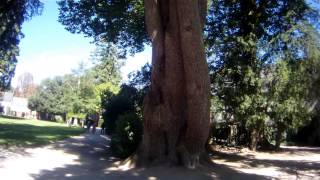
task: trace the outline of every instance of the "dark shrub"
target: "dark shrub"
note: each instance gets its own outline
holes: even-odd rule
[[[116,125],[116,121],[120,115],[132,112],[136,111],[135,110],[135,103],[137,95],[137,89],[133,87],[126,85],[122,85],[121,88],[120,93],[115,96],[113,96],[108,102],[107,101],[103,107],[106,111],[102,114],[105,124],[106,122],[106,132],[109,136],[110,135],[114,132]]]
[[[121,158],[125,158],[129,156],[137,149],[142,137],[143,130],[142,126],[142,122],[140,118],[134,113],[127,113],[129,114],[120,115],[116,122],[115,130],[113,134],[112,133],[111,144],[111,149],[114,155]]]

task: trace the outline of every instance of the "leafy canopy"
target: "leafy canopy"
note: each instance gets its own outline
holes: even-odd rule
[[[86,36],[93,37],[95,42],[110,42],[115,44],[122,49],[128,50],[132,53],[142,51],[144,48],[144,44],[149,42],[145,29],[144,16],[144,5],[143,0],[106,0],[97,0],[93,1],[81,0],[60,0],[58,3],[60,8],[59,21],[65,26],[67,30],[73,33],[82,33]]]
[[[18,44],[19,44],[21,38],[23,38],[23,33],[21,32],[22,24],[25,20],[29,20],[32,16],[41,14],[43,5],[39,0],[2,0],[0,4],[0,90],[6,89],[10,87],[11,80],[14,74],[15,69],[19,52]]]

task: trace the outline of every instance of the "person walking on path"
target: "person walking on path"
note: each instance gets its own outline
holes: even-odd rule
[[[85,121],[87,132],[90,132],[90,128],[92,124],[92,122],[91,115],[87,114],[85,118]]]
[[[99,117],[99,113],[94,113],[92,116],[93,123],[92,128],[92,134],[95,134],[96,130],[97,125],[98,127]]]

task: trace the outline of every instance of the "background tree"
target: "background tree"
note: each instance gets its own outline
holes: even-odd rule
[[[272,78],[270,82],[268,95],[269,93],[268,106],[269,109],[268,114],[271,120],[273,128],[275,129],[275,146],[278,150],[280,148],[280,144],[283,139],[283,133],[290,128],[295,127],[295,128],[300,126],[309,119],[311,114],[308,109],[305,102],[307,94],[307,83],[304,81],[305,79],[304,75],[306,75],[301,66],[297,68],[291,68],[287,61],[281,60],[276,63],[273,71],[272,72]]]
[[[106,124],[106,133],[110,135],[112,135],[114,132],[116,128],[116,122],[121,114],[122,115],[129,113],[135,113],[135,109],[136,109],[135,105],[137,100],[137,91],[138,90],[133,87],[123,84],[125,85],[122,85],[120,90],[119,93],[113,95],[108,102],[106,102],[104,107],[102,108],[105,110],[103,114],[103,118]]]
[[[37,92],[29,98],[28,107],[32,110],[38,111],[40,114],[40,119],[54,120],[54,116],[56,115],[60,115],[64,117],[64,119],[68,109],[68,108],[67,104],[63,101],[63,95],[64,97],[63,88],[63,81],[62,77],[56,77],[53,79],[47,79],[42,82],[39,87]]]
[[[22,24],[25,20],[29,20],[32,16],[41,14],[43,5],[39,0],[21,0],[17,1],[13,0],[3,0],[0,5],[0,90],[6,89],[10,87],[11,80],[13,76],[17,61],[17,56],[19,53],[18,43],[19,45],[20,40],[23,36],[22,31],[21,33]]]
[[[36,86],[33,81],[33,77],[31,73],[24,73],[18,77],[18,82],[17,86],[14,91],[15,96],[27,98],[31,96],[35,91],[36,90]]]
[[[274,47],[281,50],[281,58],[284,59],[277,62],[275,70],[273,72],[273,83],[270,89],[271,99],[273,99],[271,105],[272,105],[271,110],[276,110],[270,114],[272,114],[271,119],[275,122],[276,128],[276,147],[279,148],[283,133],[286,132],[295,131],[308,122],[312,117],[316,117],[318,111],[319,103],[317,103],[319,96],[318,94],[317,85],[313,83],[318,81],[317,80],[318,75],[316,75],[319,70],[320,44],[319,45],[320,34],[315,25],[317,24],[310,24],[310,21],[303,21],[294,26],[280,36],[274,41],[281,41],[285,43],[286,48],[280,49],[276,44]],[[273,51],[279,54],[279,51]]]
[[[54,115],[63,115],[64,118],[76,117],[81,119],[85,118],[86,114],[91,113],[99,112],[113,95],[119,91],[119,87],[118,84],[121,79],[120,76],[120,69],[122,64],[118,57],[114,47],[104,46],[99,46],[97,51],[95,51],[94,61],[95,63],[93,67],[87,68],[85,62],[80,62],[77,68],[73,69],[71,74],[68,74],[61,77],[55,77],[42,82],[36,93],[29,100],[29,107],[45,114],[52,115],[52,120]],[[47,118],[45,115],[41,118]],[[102,76],[98,76],[101,72]],[[106,69],[102,68],[106,66]]]
[[[290,30],[301,22],[310,19],[314,19],[316,13],[303,0],[293,1],[280,1],[276,0],[270,1],[233,1],[217,0],[212,2],[209,10],[208,23],[206,27],[206,34],[207,52],[210,57],[210,67],[212,74],[212,83],[216,85],[213,89],[213,94],[218,96],[224,107],[224,111],[233,123],[237,123],[240,127],[238,137],[243,137],[241,134],[245,135],[247,130],[251,133],[250,148],[254,150],[260,137],[263,135],[262,130],[268,117],[267,115],[266,94],[263,90],[263,80],[264,66],[275,61],[287,49],[286,42],[277,38]],[[273,47],[272,50],[267,49]]]
[[[129,81],[129,85],[135,87],[138,91],[138,107],[140,107],[139,111],[141,111],[140,114],[143,114],[143,100],[145,96],[148,92],[151,84],[151,74],[152,68],[150,64],[148,63],[142,67],[140,71],[132,72],[128,75]]]
[[[147,32],[151,40],[153,48],[151,85],[150,90],[145,100],[144,111],[144,135],[139,153],[139,161],[146,163],[166,160],[173,163],[181,162],[190,168],[196,166],[199,155],[203,152],[209,129],[209,81],[207,65],[205,60],[202,29],[205,23],[207,0],[183,1],[176,0],[172,1],[144,1],[140,0],[134,1],[100,1],[96,2],[59,0],[60,10],[59,21],[66,26],[67,30],[91,36],[97,41],[102,39],[116,44],[123,49],[130,47],[131,52],[142,50],[144,43],[148,43]],[[144,11],[146,19],[144,22]],[[145,25],[148,31],[144,30]]]
[[[119,53],[114,45],[108,44],[99,43],[96,49],[93,53],[91,57],[91,61],[92,61],[94,65],[93,72],[95,77],[98,84],[105,83],[111,83],[117,85],[119,85],[121,78],[121,74],[120,70],[123,65],[123,60],[122,62]]]
[[[72,1],[64,0],[62,1],[58,1],[60,8],[59,21],[65,26],[67,30],[73,33],[82,33],[86,36],[93,37],[95,42],[110,42],[117,45],[121,50],[128,50],[132,53],[142,51],[144,48],[144,44],[149,42],[145,29],[144,16],[144,7],[143,0],[123,1],[105,1],[101,0],[97,1]]]

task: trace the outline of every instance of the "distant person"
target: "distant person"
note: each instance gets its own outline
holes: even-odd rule
[[[85,118],[85,125],[86,123],[87,132],[91,131],[90,130],[91,124],[92,126],[92,121],[90,116],[89,115],[88,113]]]
[[[97,113],[93,114],[92,121],[93,121],[92,134],[95,134],[96,130],[97,125],[98,126],[99,119],[99,115],[100,114]]]
[[[71,119],[71,125],[74,125],[74,122],[75,118],[73,116]]]

